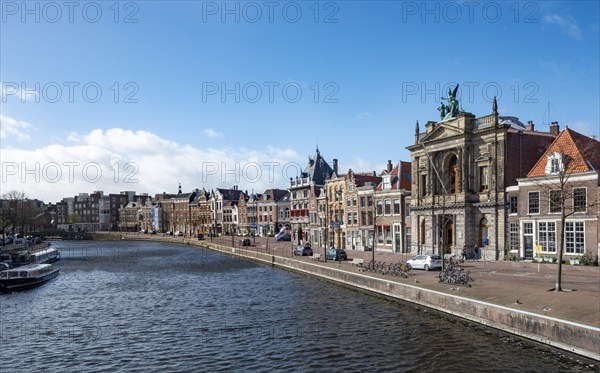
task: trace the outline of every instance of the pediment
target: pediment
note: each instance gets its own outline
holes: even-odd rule
[[[430,133],[425,135],[422,140],[423,142],[430,141],[434,141],[452,137],[459,135],[463,135],[464,131],[460,129],[443,123],[439,123],[434,130]]]

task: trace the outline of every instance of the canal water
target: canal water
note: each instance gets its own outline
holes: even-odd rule
[[[0,372],[149,372],[253,372],[270,371],[362,372],[515,371],[526,372],[597,371],[597,365],[515,338],[413,306],[369,295],[325,281],[198,248],[163,243],[107,242],[53,243],[62,250],[62,259],[54,264],[61,269],[59,277],[41,287],[24,292],[0,295]]]

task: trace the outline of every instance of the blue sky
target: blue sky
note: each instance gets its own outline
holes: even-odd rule
[[[479,117],[491,113],[491,99],[496,94],[501,115],[517,116],[524,122],[532,119],[540,131],[552,120],[588,135],[600,136],[600,46],[599,4],[593,1],[537,2],[436,2],[364,1],[228,2],[172,1],[76,2],[68,6],[61,2],[1,2],[0,43],[2,194],[11,189],[24,190],[29,197],[54,202],[79,192],[132,190],[149,193],[174,192],[180,182],[185,190],[239,185],[243,189],[261,191],[269,187],[286,187],[286,178],[295,175],[318,145],[326,159],[338,158],[341,170],[369,171],[382,169],[387,161],[410,160],[405,147],[412,144],[415,124],[439,119],[437,108],[448,87],[459,82],[461,107]]]

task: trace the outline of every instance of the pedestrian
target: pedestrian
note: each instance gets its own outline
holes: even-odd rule
[[[473,259],[474,261],[479,259],[479,249],[476,245],[474,248],[473,255]]]
[[[465,262],[466,262],[467,258],[467,254],[466,247],[463,247],[462,252],[462,261]]]

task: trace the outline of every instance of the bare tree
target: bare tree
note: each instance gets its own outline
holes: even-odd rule
[[[529,176],[533,178],[534,183],[540,190],[540,201],[543,196],[547,197],[550,213],[560,213],[558,255],[558,263],[554,290],[558,292],[562,291],[562,266],[563,256],[566,246],[566,230],[567,218],[578,212],[584,213],[597,206],[599,202],[598,193],[599,182],[598,173],[598,167],[600,163],[600,142],[582,135],[570,130],[565,130],[559,136],[532,170]],[[590,187],[595,188],[591,194]]]
[[[26,196],[23,191],[12,190],[2,195],[3,199],[1,202],[0,217],[3,230],[11,229],[11,234],[14,235],[19,223],[24,221],[22,217]]]

